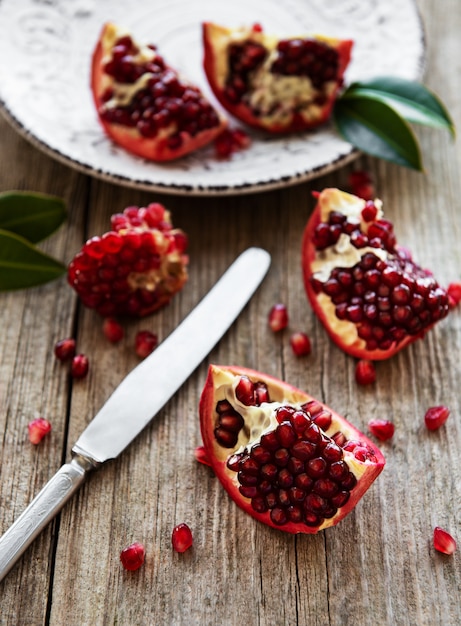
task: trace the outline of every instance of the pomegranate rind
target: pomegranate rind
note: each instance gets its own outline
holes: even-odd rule
[[[277,134],[303,131],[316,127],[324,123],[329,119],[345,73],[350,61],[353,44],[353,40],[345,40],[317,35],[308,38],[324,43],[337,50],[339,58],[336,86],[332,89],[324,104],[310,107],[308,116],[293,111],[290,116],[278,123],[270,116],[256,116],[248,105],[242,102],[234,103],[227,98],[223,88],[227,74],[227,47],[233,40],[244,41],[245,37],[263,45],[271,51],[275,49],[278,39],[261,31],[250,28],[242,29],[233,29],[224,27],[211,22],[203,22],[202,27],[202,35],[204,52],[203,65],[207,79],[216,98],[227,111],[242,122],[254,128],[268,131]]]
[[[93,53],[91,67],[91,89],[94,103],[98,116],[99,121],[107,135],[117,144],[129,152],[139,157],[158,162],[170,161],[184,156],[208,145],[214,141],[227,126],[227,121],[218,113],[220,124],[210,129],[204,129],[192,137],[189,133],[180,132],[182,142],[179,147],[173,149],[168,146],[168,139],[175,131],[175,127],[165,130],[161,137],[145,138],[134,128],[130,128],[126,126],[106,121],[99,113],[103,93],[110,84],[109,77],[104,72],[103,68],[109,42],[115,41],[117,37],[128,33],[112,23],[107,23],[103,27]]]
[[[335,313],[335,307],[330,298],[322,292],[316,293],[311,280],[314,274],[313,264],[318,260],[318,253],[313,242],[313,233],[320,222],[324,221],[331,211],[339,211],[348,214],[348,207],[360,203],[365,207],[365,200],[335,188],[326,188],[317,195],[317,203],[305,227],[302,239],[301,250],[301,260],[305,292],[314,312],[322,323],[330,337],[344,352],[359,359],[364,359],[372,361],[388,359],[413,342],[424,337],[426,333],[435,326],[436,321],[422,329],[418,334],[408,335],[398,342],[394,341],[387,350],[379,349],[370,350],[366,348],[366,342],[358,336],[356,326],[353,322],[338,319]],[[338,267],[343,262],[338,254]],[[396,244],[395,250],[405,250]]]
[[[385,458],[379,449],[370,439],[328,406],[320,402],[324,409],[332,413],[332,425],[324,432],[330,436],[339,430],[346,435],[347,440],[359,441],[373,453],[374,460],[359,461],[351,452],[344,450],[344,459],[357,479],[357,484],[350,493],[350,497],[346,504],[340,508],[334,517],[325,520],[320,526],[312,527],[302,523],[288,522],[281,526],[273,523],[268,512],[259,514],[251,507],[251,500],[240,493],[237,474],[227,467],[227,461],[242,445],[242,437],[233,448],[223,448],[217,441],[214,434],[217,416],[216,403],[225,398],[222,394],[223,380],[231,384],[242,376],[246,376],[254,382],[260,381],[266,384],[272,401],[299,406],[315,399],[311,395],[272,376],[250,369],[238,366],[210,365],[206,381],[201,395],[199,408],[201,431],[207,462],[213,470],[225,489],[238,506],[251,516],[265,524],[282,531],[294,534],[314,534],[326,528],[338,524],[355,506],[384,468]],[[245,425],[241,432],[244,439]]]

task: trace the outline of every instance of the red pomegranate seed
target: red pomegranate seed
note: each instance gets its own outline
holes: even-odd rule
[[[149,331],[145,330],[137,333],[135,340],[135,349],[136,353],[139,357],[144,358],[151,354],[158,344],[158,337],[153,333]]]
[[[52,427],[50,423],[47,419],[41,418],[37,418],[28,423],[28,431],[29,439],[32,444],[37,444],[51,431]]]
[[[374,383],[376,379],[376,371],[373,362],[369,360],[363,359],[358,361],[356,366],[355,373],[356,382],[362,385],[366,385]]]
[[[89,361],[87,357],[82,354],[78,354],[73,358],[71,366],[71,375],[73,378],[80,379],[84,378],[88,374],[89,366]]]
[[[287,327],[289,319],[287,309],[284,304],[279,303],[274,305],[271,309],[269,313],[268,320],[270,328],[273,332],[277,332]]]
[[[183,553],[192,546],[193,540],[192,532],[187,524],[181,523],[174,528],[172,532],[172,544],[173,548],[176,552]]]
[[[67,338],[56,342],[54,349],[54,353],[57,359],[61,361],[66,361],[71,359],[75,356],[76,344],[75,340],[71,338]]]
[[[303,332],[296,332],[291,335],[290,340],[290,344],[293,351],[295,355],[299,357],[304,356],[310,354],[311,350],[311,343],[309,337]]]
[[[134,571],[140,568],[144,562],[145,558],[145,549],[143,545],[139,542],[135,542],[127,547],[123,549],[120,555],[120,559],[124,568],[129,571]]]
[[[461,282],[453,282],[448,285],[447,290],[449,300],[449,304],[450,308],[456,307],[461,301]]]
[[[395,427],[393,423],[387,420],[379,419],[373,419],[369,421],[368,425],[370,432],[380,440],[385,441],[391,439],[393,436],[395,431]]]
[[[116,343],[122,340],[124,336],[124,329],[118,321],[113,318],[108,317],[104,319],[102,327],[104,334],[109,341],[113,343]]]
[[[433,539],[434,548],[438,551],[444,554],[448,555],[452,555],[455,551],[457,546],[455,540],[448,532],[437,526],[434,528]]]
[[[373,200],[375,193],[373,183],[371,177],[369,173],[365,171],[355,171],[350,174],[349,178],[349,182],[351,189],[352,194],[366,200]]]
[[[439,428],[446,422],[448,418],[451,410],[447,407],[442,405],[443,406],[438,406],[430,407],[427,411],[424,418],[425,423],[426,427],[430,430],[435,430]]]

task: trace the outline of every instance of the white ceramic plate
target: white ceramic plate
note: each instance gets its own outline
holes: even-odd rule
[[[114,145],[104,134],[97,120],[89,87],[90,59],[103,22],[113,21],[130,29],[138,40],[155,43],[168,62],[198,84],[213,101],[202,68],[201,22],[207,20],[231,26],[260,22],[266,31],[286,35],[318,33],[354,40],[353,58],[346,75],[346,82],[388,74],[414,79],[421,77],[425,56],[424,35],[421,21],[413,0],[188,0],[26,0],[0,0],[0,97],[6,118],[34,144],[56,158],[81,171],[119,184],[168,193],[204,195],[234,194],[270,189],[307,180],[328,172],[354,158],[357,152],[328,125],[313,132],[282,138],[252,133],[252,147],[225,161],[216,160],[212,148],[205,148],[175,162],[157,164],[134,157]]]

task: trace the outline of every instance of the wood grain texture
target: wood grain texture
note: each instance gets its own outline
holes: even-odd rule
[[[175,224],[185,230],[190,238],[190,280],[166,310],[126,326],[126,337],[115,347],[102,336],[100,317],[80,306],[64,279],[40,288],[0,295],[0,533],[4,531],[66,458],[82,429],[138,360],[132,348],[138,329],[150,329],[163,340],[196,304],[238,254],[251,244],[265,247],[274,259],[268,277],[231,329],[141,436],[118,458],[90,477],[87,483],[0,584],[0,624],[7,626],[104,626],[113,625],[302,626],[457,626],[460,622],[461,556],[445,557],[432,548],[432,529],[437,524],[450,530],[461,544],[461,405],[460,396],[461,310],[455,311],[426,337],[389,361],[377,363],[378,382],[371,388],[359,388],[354,381],[354,362],[330,342],[305,300],[300,264],[300,237],[313,203],[310,191],[328,186],[345,187],[350,170],[360,166],[372,171],[378,193],[401,241],[434,272],[442,284],[461,279],[461,221],[459,215],[461,147],[441,131],[418,128],[426,169],[424,176],[369,157],[311,183],[262,194],[213,199],[161,196],[117,187],[77,174],[36,151],[0,120],[0,189],[32,189],[64,196],[70,214],[67,222],[43,247],[67,263],[88,236],[106,231],[112,214],[128,205],[158,200],[170,207]],[[207,467],[197,464],[193,450],[201,443],[197,406],[209,362],[247,366],[281,377],[331,405],[365,431],[371,417],[391,418],[397,428],[393,441],[380,445],[388,461],[384,472],[352,513],[336,527],[314,536],[288,536],[259,524],[235,506]],[[440,95],[461,127],[461,75],[459,71],[461,17],[457,0],[418,0],[425,24],[428,49],[426,83]],[[290,310],[290,330],[305,330],[311,338],[314,350],[308,358],[296,359],[289,346],[289,332],[274,336],[266,325],[267,312],[276,301],[284,301]],[[89,378],[70,385],[66,367],[54,361],[52,353],[55,340],[75,334],[79,350],[91,357]],[[119,562],[120,550],[135,539],[146,545],[146,564],[136,573],[125,572]],[[438,432],[427,433],[422,420],[427,406],[445,403],[452,409],[448,424]],[[181,556],[171,551],[172,526],[184,521],[193,529],[194,547]],[[36,448],[27,440],[27,422],[41,414],[52,421],[53,433]]]

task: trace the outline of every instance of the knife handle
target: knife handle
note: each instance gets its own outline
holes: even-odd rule
[[[0,539],[0,582],[24,552],[45,527],[55,516],[67,501],[79,488],[85,480],[87,472],[92,467],[87,460],[80,457],[74,457],[71,462],[62,466],[58,471],[36,496],[25,510]]]

